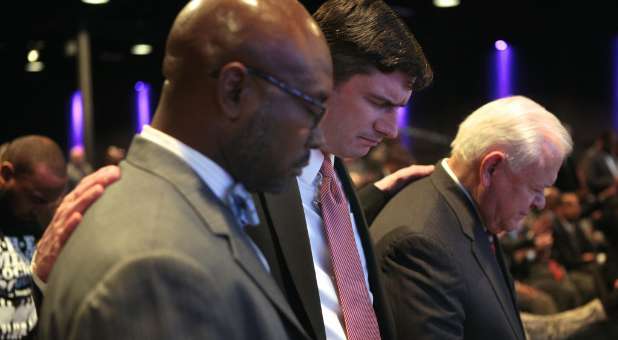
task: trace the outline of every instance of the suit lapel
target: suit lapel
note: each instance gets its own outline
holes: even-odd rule
[[[285,191],[277,195],[267,194],[261,195],[261,203],[268,225],[260,227],[269,228],[275,252],[280,252],[279,258],[269,258],[269,263],[282,265],[285,268],[279,268],[280,284],[286,292],[289,300],[298,301],[294,306],[298,316],[310,329],[316,339],[325,339],[325,331],[312,255],[305,217],[298,185],[295,178],[293,183],[289,183]],[[275,253],[269,252],[272,257]]]
[[[496,256],[491,252],[488,237],[480,225],[475,228],[476,241],[471,243],[471,250],[479,266],[489,281],[493,289],[494,294],[499,301],[513,331],[517,336],[517,338],[523,338],[520,321],[518,315],[517,309],[514,299],[511,282],[506,281],[511,279],[507,272],[502,270],[507,268],[499,263],[503,262],[499,253],[499,246],[496,240]]]
[[[205,226],[215,234],[225,238],[229,242],[232,254],[235,260],[275,306],[280,310],[282,315],[288,318],[289,322],[297,327],[301,333],[305,333],[272,277],[266,271],[253,250],[248,237],[240,228],[229,210],[212,192],[201,180],[186,163],[171,153],[152,143],[138,136],[134,140],[130,150],[137,149],[129,153],[127,160],[137,166],[168,180],[186,199],[200,217],[204,220]],[[157,156],[151,156],[153,152]]]
[[[434,172],[430,177],[435,186],[446,200],[459,221],[461,230],[471,242],[471,251],[480,268],[488,280],[496,297],[500,304],[512,330],[518,338],[524,338],[523,329],[518,314],[517,308],[514,299],[514,294],[510,278],[504,265],[500,266],[499,262],[503,262],[501,256],[495,256],[491,251],[488,236],[484,230],[480,217],[475,207],[457,185],[446,172],[440,163],[438,163]]]

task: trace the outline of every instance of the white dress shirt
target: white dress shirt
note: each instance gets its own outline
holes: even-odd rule
[[[319,187],[321,183],[321,176],[319,172],[324,159],[323,153],[319,150],[311,150],[310,159],[308,165],[304,167],[301,174],[297,179],[300,191],[310,242],[323,319],[328,340],[339,340],[346,339],[343,323],[343,319],[339,302],[329,249],[320,209],[317,203],[319,195]],[[359,255],[367,287],[371,301],[373,302],[373,295],[369,288],[367,268],[364,253],[353,215],[348,204],[348,209],[355,238],[356,245]],[[330,155],[332,162],[335,156]],[[337,181],[339,186],[341,182]]]

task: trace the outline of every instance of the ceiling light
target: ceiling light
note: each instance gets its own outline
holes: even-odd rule
[[[455,7],[459,5],[461,1],[457,0],[433,0],[433,2],[434,6],[442,8]]]
[[[34,62],[38,60],[39,56],[39,52],[35,49],[31,50],[30,50],[28,54],[27,59],[30,62]]]
[[[135,44],[131,49],[131,53],[135,55],[147,55],[151,53],[152,51],[152,46],[148,44]]]
[[[25,70],[28,72],[39,72],[43,70],[44,69],[44,65],[42,62],[38,61],[33,61],[35,62],[30,62],[26,64]]]
[[[80,0],[84,3],[94,5],[98,5],[105,4],[109,2],[109,0]]]

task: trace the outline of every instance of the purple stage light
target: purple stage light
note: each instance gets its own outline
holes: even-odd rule
[[[80,91],[75,91],[72,96],[71,101],[71,116],[70,143],[70,148],[77,146],[83,147],[84,142],[83,141],[84,122],[83,109],[83,105],[82,96]]]
[[[494,45],[495,45],[495,48],[499,51],[504,51],[508,49],[508,44],[503,40],[497,40]]]
[[[399,138],[402,143],[410,150],[411,144],[411,140],[408,132],[409,122],[409,116],[410,112],[409,108],[410,102],[405,106],[400,108],[397,113],[397,125],[399,133]]]
[[[512,95],[512,70],[513,66],[512,57],[513,52],[504,41],[498,40],[495,44],[496,50],[494,53],[494,67],[493,74],[494,72],[493,99],[501,98]]]
[[[138,81],[134,87],[136,94],[136,106],[137,110],[136,115],[136,130],[138,133],[142,130],[144,125],[150,124],[151,115],[150,110],[150,85],[142,81]]]

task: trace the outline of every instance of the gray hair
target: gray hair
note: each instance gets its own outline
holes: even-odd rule
[[[505,152],[510,165],[515,172],[535,163],[543,164],[548,157],[559,157],[563,160],[572,150],[572,138],[560,121],[551,113],[537,103],[526,97],[520,96],[513,96],[495,100],[482,106],[467,117],[460,125],[456,136],[451,145],[453,156],[467,163],[478,161],[485,155],[491,151],[500,150]]]

